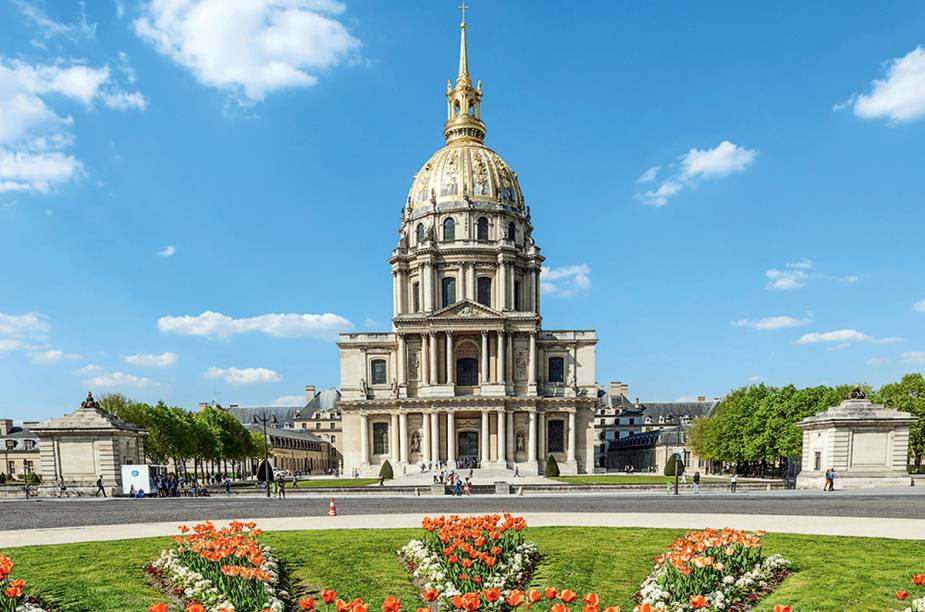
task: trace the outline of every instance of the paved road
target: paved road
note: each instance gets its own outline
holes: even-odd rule
[[[513,496],[476,496],[468,498],[359,496],[338,498],[336,503],[339,515],[399,514],[404,513],[542,512],[701,513],[755,514],[925,519],[925,487],[916,490],[894,491],[837,492],[824,495],[820,492],[779,492],[727,495],[721,494],[672,496],[648,494]],[[328,498],[301,496],[282,501],[240,496],[231,498],[130,500],[126,499],[62,499],[0,500],[0,530],[136,523],[281,517],[320,516],[328,511]]]

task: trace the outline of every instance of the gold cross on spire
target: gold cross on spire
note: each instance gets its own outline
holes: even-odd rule
[[[466,8],[469,8],[465,3],[464,1],[457,7],[461,9],[462,17],[462,23],[465,24],[465,14]]]

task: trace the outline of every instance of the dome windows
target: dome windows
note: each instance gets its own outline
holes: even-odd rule
[[[487,217],[481,217],[477,220],[476,227],[476,236],[477,240],[488,240],[488,229],[489,225]]]
[[[507,232],[507,239],[512,242],[516,242],[516,226],[513,221],[509,222]]]
[[[455,222],[452,217],[449,217],[443,221],[443,235],[444,241],[455,241]]]
[[[425,229],[423,223],[419,223],[416,230],[416,241],[419,245],[423,243],[425,239]]]
[[[453,277],[444,277],[442,280],[442,307],[450,306],[456,302],[456,279]]]

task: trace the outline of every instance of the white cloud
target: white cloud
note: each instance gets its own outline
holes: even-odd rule
[[[143,388],[158,384],[150,379],[120,372],[114,372],[112,373],[105,373],[90,379],[83,382],[84,386],[91,389],[96,388],[104,388],[127,387]]]
[[[830,343],[846,344],[861,342],[870,342],[878,344],[896,344],[904,341],[904,339],[899,337],[893,337],[875,338],[854,329],[842,329],[828,332],[815,332],[804,334],[796,343],[801,344]],[[838,346],[833,350],[840,350],[847,347]]]
[[[591,285],[591,268],[585,264],[577,265],[563,266],[554,268],[542,267],[540,277],[541,293],[566,297],[572,296],[581,291],[589,289]]]
[[[81,356],[77,354],[66,353],[60,350],[54,349],[49,349],[49,350],[29,352],[29,358],[31,362],[36,364],[45,365],[56,363],[63,360],[76,360],[81,358]]]
[[[75,42],[82,38],[91,39],[95,37],[96,25],[88,23],[86,15],[84,2],[79,3],[80,10],[76,21],[71,24],[59,22],[51,18],[36,6],[24,0],[13,0],[13,4],[17,7],[22,14],[38,28],[46,40],[55,36],[63,36]]]
[[[77,370],[77,373],[83,375],[90,375],[105,371],[105,368],[99,365],[95,364],[87,364]]]
[[[122,91],[113,80],[108,66],[95,68],[73,61],[68,64],[62,61],[47,65],[32,65],[17,59],[8,60],[0,57],[0,134],[0,192],[30,192],[47,193],[57,186],[82,177],[85,173],[82,163],[67,151],[75,142],[70,129],[74,122],[72,116],[58,114],[48,106],[48,101],[62,96],[89,106],[98,99],[111,108],[144,108],[144,97],[138,92],[129,93]]]
[[[764,377],[759,375],[754,375],[749,378],[750,383],[751,382],[756,383],[764,381]]]
[[[913,310],[925,313],[925,299],[922,300],[913,304]]]
[[[814,262],[804,257],[798,261],[785,264],[785,269],[780,269],[773,267],[767,270],[765,274],[768,281],[766,288],[776,290],[790,290],[805,287],[811,280],[818,279],[828,280],[848,284],[856,283],[860,278],[855,275],[838,276],[813,272]]]
[[[15,350],[19,350],[25,348],[25,345],[21,342],[17,340],[5,339],[0,339],[0,353],[5,352],[10,352]]]
[[[908,364],[925,366],[925,351],[909,351],[901,354],[902,361]]]
[[[636,197],[646,204],[657,207],[667,205],[670,199],[685,189],[694,189],[705,179],[722,177],[742,172],[753,163],[758,151],[740,146],[726,140],[710,150],[693,148],[679,158],[680,170],[663,181],[656,189],[636,194]],[[659,167],[647,169],[637,182],[653,182]]]
[[[644,171],[641,176],[637,179],[637,183],[646,183],[655,181],[660,170],[660,166],[653,166]]]
[[[168,367],[177,363],[178,355],[172,352],[165,352],[159,355],[151,354],[138,354],[126,356],[124,358],[125,363],[132,365],[143,367]]]
[[[20,315],[12,315],[0,313],[0,335],[19,337],[36,335],[41,336],[47,334],[50,328],[43,315],[35,312],[31,312]]]
[[[866,361],[866,365],[874,367],[884,365],[889,363],[891,359],[884,357],[873,357],[875,358],[870,358]]]
[[[732,322],[732,325],[738,327],[746,327],[758,330],[771,330],[796,327],[806,325],[812,322],[811,318],[798,319],[790,316],[779,315],[777,316],[765,317],[757,320],[741,319]]]
[[[197,316],[162,316],[158,321],[159,330],[164,333],[174,333],[182,335],[214,337],[228,337],[238,334],[259,332],[278,337],[300,337],[309,336],[330,338],[338,332],[352,327],[352,322],[334,313],[316,314],[268,314],[252,317],[236,319],[217,312],[207,311]]]
[[[306,403],[306,399],[304,396],[294,395],[289,395],[285,396],[282,396],[272,401],[272,406],[304,406]]]
[[[142,6],[142,16],[132,22],[136,35],[154,46],[156,50],[190,71],[201,84],[229,91],[249,101],[260,101],[266,95],[285,88],[310,87],[318,81],[318,74],[356,56],[360,43],[337,18],[345,9],[344,3],[333,0],[151,0]]]
[[[172,245],[167,245],[164,249],[160,250],[157,254],[162,257],[172,257],[176,252],[176,248]]]
[[[273,370],[265,368],[224,368],[210,367],[205,374],[207,378],[223,378],[226,383],[233,385],[244,385],[258,383],[279,382],[284,379],[279,373]]]
[[[885,78],[872,81],[870,91],[864,94],[855,94],[845,106],[852,105],[854,114],[862,118],[887,118],[891,124],[917,119],[925,115],[925,49],[919,46],[902,57],[893,59],[885,63],[886,73]]]

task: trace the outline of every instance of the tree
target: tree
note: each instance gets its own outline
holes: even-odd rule
[[[919,419],[910,427],[909,452],[916,470],[918,471],[925,453],[925,377],[920,373],[911,373],[903,376],[900,381],[882,386],[873,397],[876,402],[897,410],[910,413]]]
[[[551,478],[558,477],[560,473],[559,467],[556,460],[552,454],[548,455],[545,467],[544,476]]]
[[[679,454],[673,453],[669,458],[664,468],[663,472],[665,476],[673,477],[677,475],[681,475],[685,471],[685,466]]]
[[[392,466],[389,461],[385,460],[381,466],[379,473],[379,478],[386,480],[390,480],[394,478]]]

